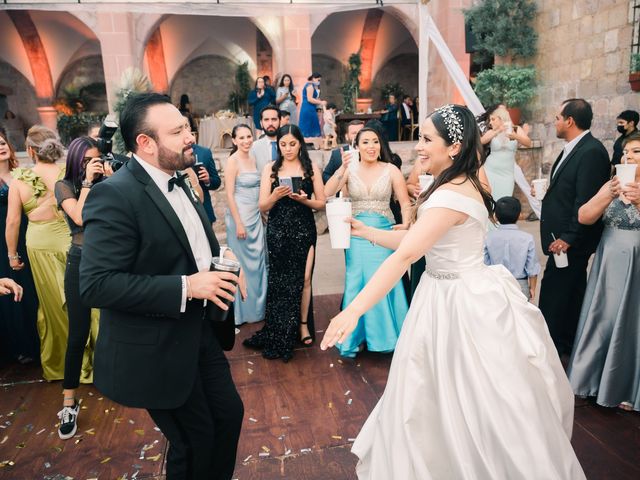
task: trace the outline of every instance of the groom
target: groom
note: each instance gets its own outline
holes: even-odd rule
[[[225,480],[232,478],[243,415],[243,404],[237,392],[219,341],[218,332],[205,316],[207,302],[222,305],[221,300],[233,299],[237,277],[227,272],[209,272],[210,260],[221,251],[204,210],[185,178],[175,173],[193,164],[193,138],[188,122],[163,94],[139,94],[128,100],[120,116],[120,127],[126,147],[134,156],[109,179],[92,187],[83,211],[84,243],[80,270],[81,296],[87,305],[101,309],[101,324],[95,352],[95,386],[111,399],[126,406],[146,409],[170,443],[167,459],[167,480],[203,478]],[[228,333],[233,341],[233,324],[231,320]]]

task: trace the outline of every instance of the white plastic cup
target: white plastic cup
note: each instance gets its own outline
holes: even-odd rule
[[[546,178],[542,178],[540,179],[535,179],[532,181],[532,185],[534,189],[535,197],[536,199],[541,200],[544,198],[546,192],[547,186],[547,180]]]
[[[616,175],[618,178],[621,187],[623,187],[628,183],[634,183],[635,179],[637,164],[628,164],[619,164],[615,165],[616,171]]]
[[[327,200],[326,209],[331,245],[332,249],[346,249],[350,248],[351,230],[351,224],[345,221],[352,216],[352,207],[351,200],[347,198],[341,198],[333,197]]]
[[[357,149],[351,148],[347,151],[350,155],[350,156],[348,168],[352,171],[354,171],[358,170],[359,166],[359,152]]]
[[[565,268],[569,265],[567,253],[565,252],[561,252],[559,253],[555,253],[554,256],[554,260],[556,268]]]
[[[426,190],[433,184],[434,180],[434,176],[429,174],[423,174],[419,175],[419,181],[420,191],[422,192]]]

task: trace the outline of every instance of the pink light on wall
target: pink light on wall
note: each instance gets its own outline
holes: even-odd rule
[[[37,29],[30,16],[29,11],[6,11],[14,24],[17,31],[20,36],[28,58],[34,79],[34,86],[37,97],[40,103],[44,105],[51,104],[54,94],[54,89],[49,62]]]

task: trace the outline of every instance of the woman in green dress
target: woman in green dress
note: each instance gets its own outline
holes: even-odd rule
[[[64,290],[64,277],[67,255],[70,243],[69,229],[62,214],[58,209],[54,193],[55,182],[63,177],[65,170],[55,163],[64,158],[64,148],[53,131],[41,125],[36,125],[29,130],[26,141],[27,153],[36,165],[31,169],[17,168],[12,172],[15,179],[9,192],[9,197],[6,227],[6,240],[10,267],[15,270],[23,269],[24,264],[17,252],[18,237],[22,211],[26,214],[29,221],[26,236],[26,247],[40,304],[37,322],[41,348],[41,362],[44,378],[48,381],[62,379],[64,374],[64,362],[68,331],[68,323]]]

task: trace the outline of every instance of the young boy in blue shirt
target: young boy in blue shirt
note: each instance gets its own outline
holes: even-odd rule
[[[518,199],[509,196],[500,198],[496,203],[495,214],[499,223],[498,227],[487,234],[484,251],[485,264],[490,265],[503,264],[516,279],[526,297],[532,302],[535,295],[537,279],[541,269],[537,256],[533,236],[526,232],[519,230],[516,224],[521,211],[521,205]]]

